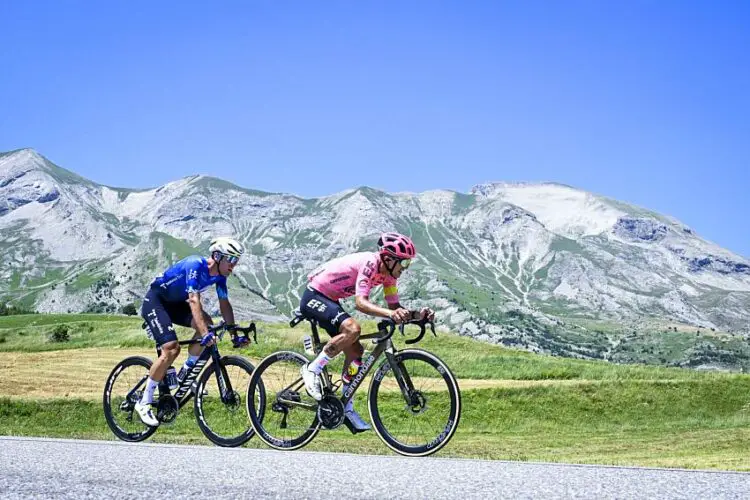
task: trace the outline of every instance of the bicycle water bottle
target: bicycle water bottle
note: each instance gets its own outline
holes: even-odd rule
[[[170,390],[174,390],[178,388],[178,384],[176,371],[174,367],[170,366],[167,371],[166,376],[166,381],[170,389]]]
[[[191,371],[196,362],[189,359],[188,358],[177,376],[177,379],[178,383],[185,379],[185,378],[189,371]]]
[[[313,357],[315,354],[312,338],[308,335],[307,335],[303,337],[303,343],[305,352]]]

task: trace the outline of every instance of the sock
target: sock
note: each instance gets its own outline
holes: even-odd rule
[[[325,366],[333,359],[327,355],[326,355],[325,351],[321,351],[317,358],[308,365],[308,370],[316,374],[320,374]]]
[[[353,410],[353,397],[345,406],[345,412],[348,412]],[[347,389],[349,386],[349,384],[344,384],[342,387],[342,393],[345,393]]]
[[[155,390],[158,386],[159,382],[154,380],[149,376],[146,388],[143,393],[141,400],[141,404],[145,405],[153,403],[153,397]]]
[[[348,385],[360,370],[362,363],[362,357],[353,359],[349,366],[344,368],[341,379],[344,383]]]

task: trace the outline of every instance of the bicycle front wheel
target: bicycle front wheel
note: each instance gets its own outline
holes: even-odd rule
[[[389,447],[398,453],[409,456],[425,456],[436,452],[446,445],[455,433],[460,419],[461,405],[460,391],[456,379],[442,360],[430,353],[416,349],[409,349],[395,353],[395,367],[386,359],[372,378],[368,398],[368,403],[371,419],[377,434]]]
[[[135,403],[140,400],[145,389],[152,361],[146,357],[134,356],[123,360],[115,366],[106,381],[103,396],[103,408],[106,422],[114,434],[121,440],[131,442],[138,442],[146,439],[156,432],[157,427],[151,427],[143,423],[138,415],[134,410]]]
[[[242,399],[247,393],[251,376],[254,369],[253,365],[243,358],[235,356],[223,356],[218,365],[214,362],[202,373],[197,386],[194,407],[196,419],[201,430],[210,441],[219,446],[234,447],[244,444],[255,434],[251,426]],[[265,400],[265,391],[260,380],[256,394],[260,400]]]
[[[251,423],[259,438],[268,445],[278,450],[292,450],[301,448],[310,442],[320,430],[320,423],[317,416],[317,402],[306,393],[299,369],[309,361],[299,353],[288,351],[280,351],[270,355],[260,362],[252,375],[246,400]],[[267,395],[264,401],[256,396],[262,380]]]

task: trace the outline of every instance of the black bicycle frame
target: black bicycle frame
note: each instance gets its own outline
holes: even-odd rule
[[[215,343],[202,351],[199,357],[180,383],[176,391],[173,395],[177,401],[180,409],[194,396],[194,392],[191,388],[198,378],[210,359],[219,369],[215,371],[222,400],[223,402],[226,394],[231,394],[232,390],[231,383],[226,374],[224,366],[220,362],[221,357]],[[159,384],[159,391],[160,395],[171,394],[165,377]],[[200,340],[179,341],[178,345],[190,345],[201,342]],[[160,357],[161,349],[157,346],[157,353]]]

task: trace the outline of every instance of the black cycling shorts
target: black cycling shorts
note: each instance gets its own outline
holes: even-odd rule
[[[331,299],[309,286],[307,286],[301,298],[300,307],[300,311],[304,317],[317,320],[318,324],[332,337],[338,335],[340,326],[350,315],[344,310],[339,302]]]
[[[157,291],[150,288],[144,299],[141,309],[141,315],[146,322],[146,328],[149,336],[153,338],[159,346],[172,341],[176,341],[177,337],[173,324],[190,327],[193,318],[190,306],[186,301],[180,302],[167,302],[162,299]]]

